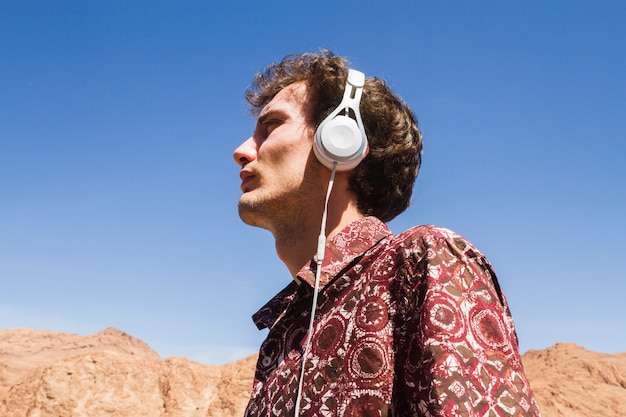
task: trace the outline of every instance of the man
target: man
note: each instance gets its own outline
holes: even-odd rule
[[[240,218],[248,224],[264,228],[274,235],[277,254],[291,272],[294,280],[253,316],[258,328],[270,328],[266,341],[261,345],[247,416],[538,416],[539,412],[521,363],[513,322],[494,273],[486,258],[463,237],[437,226],[418,226],[394,236],[385,224],[407,208],[421,161],[422,138],[412,111],[378,78],[359,79],[359,72],[349,71],[345,60],[325,50],[315,54],[291,55],[258,75],[246,95],[257,121],[253,135],[234,151],[234,159],[241,168]],[[366,140],[347,163],[338,156],[325,156],[325,141],[337,141],[339,149],[343,146],[342,133]],[[343,117],[334,133],[326,135],[325,124]],[[330,183],[333,191],[325,203]],[[321,229],[322,245],[317,244]]]

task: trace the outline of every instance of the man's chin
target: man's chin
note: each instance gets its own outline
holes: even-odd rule
[[[259,204],[253,200],[249,198],[244,194],[240,199],[238,205],[238,210],[239,216],[243,222],[249,225],[253,226],[257,226],[262,227],[259,223]]]
[[[255,199],[251,194],[251,192],[246,192],[240,196],[238,203],[238,208],[241,213],[242,210],[249,211],[255,211],[258,206],[258,199]]]

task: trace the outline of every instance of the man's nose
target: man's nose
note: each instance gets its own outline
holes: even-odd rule
[[[248,163],[256,159],[257,154],[257,150],[256,143],[252,136],[245,141],[235,150],[233,155],[235,163],[242,167]]]

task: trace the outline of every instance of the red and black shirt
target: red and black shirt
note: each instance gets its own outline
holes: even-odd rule
[[[301,408],[301,416],[540,416],[539,411],[523,369],[512,318],[491,266],[483,255],[462,237],[448,230],[433,226],[416,226],[399,235],[393,235],[384,223],[373,217],[366,217],[349,225],[327,244],[310,352],[303,362],[305,367]],[[253,316],[259,329],[269,328],[269,333],[260,350],[251,397],[245,416],[293,416],[302,361],[303,348],[308,330],[316,264],[314,259],[298,273],[299,284],[293,281]]]

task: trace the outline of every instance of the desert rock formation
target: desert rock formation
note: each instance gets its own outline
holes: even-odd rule
[[[613,355],[589,351],[572,343],[559,343],[545,350],[529,351],[522,357],[526,372],[544,417],[626,417],[626,352]]]
[[[114,328],[110,328],[96,334],[84,337],[62,333],[21,329],[0,331],[0,416],[7,417],[96,417],[100,416],[119,417],[144,417],[221,416],[240,415],[247,401],[250,384],[250,373],[254,366],[253,358],[222,366],[205,365],[183,358],[171,357],[164,360],[145,343]]]
[[[20,329],[0,331],[0,417],[84,417],[220,417],[241,416],[246,405],[254,370],[255,356],[221,366],[207,365],[178,357],[163,359],[145,343],[113,327],[88,337],[55,332]],[[531,351],[524,355],[524,364],[544,417],[607,417],[626,416],[626,353],[614,355],[592,352],[573,344],[561,343],[545,350]]]

